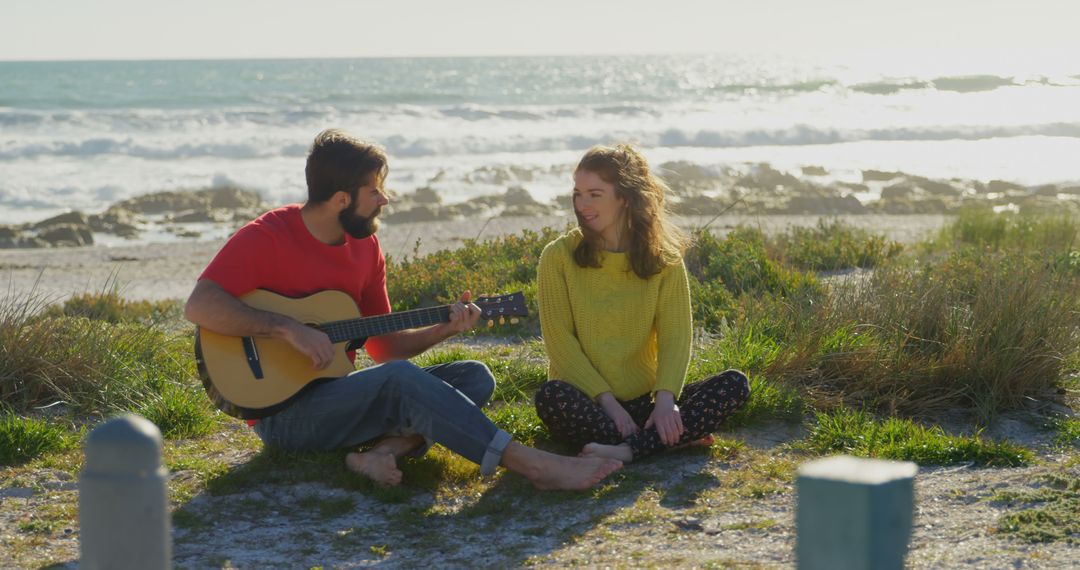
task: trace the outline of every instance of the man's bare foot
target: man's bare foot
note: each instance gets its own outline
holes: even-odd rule
[[[362,453],[354,452],[348,453],[345,460],[347,467],[352,471],[365,476],[382,485],[389,486],[395,486],[401,483],[403,476],[402,472],[397,468],[395,453],[383,450],[372,450]]]
[[[623,463],[628,463],[632,461],[633,457],[631,448],[625,443],[617,445],[608,445],[596,443],[589,443],[584,446],[579,456],[585,458],[591,457],[608,458],[617,460]]]
[[[591,488],[602,480],[622,467],[622,463],[613,459],[598,457],[566,457],[527,447],[512,441],[504,451],[501,465],[526,477],[537,488],[543,490],[583,490]]]

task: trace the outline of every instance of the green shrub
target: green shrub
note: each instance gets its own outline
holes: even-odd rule
[[[69,316],[45,310],[30,297],[0,300],[0,398],[17,413],[39,406],[62,402],[75,414],[102,417],[124,411],[141,413],[157,424],[167,436],[183,437],[206,433],[214,421],[212,408],[195,376],[191,339],[187,334],[168,333],[153,325],[123,321],[115,324],[109,320]]]
[[[702,284],[710,287],[721,284],[735,295],[743,293],[789,295],[804,288],[817,286],[812,278],[786,268],[771,259],[768,254],[764,234],[759,230],[741,227],[730,232],[725,238],[721,239],[704,230],[693,231],[693,244],[684,257],[689,274]]]
[[[835,270],[853,268],[868,268],[877,266],[886,260],[895,257],[903,250],[903,246],[897,242],[889,241],[885,236],[872,234],[866,230],[854,227],[839,220],[828,221],[820,218],[815,228],[794,227],[773,240],[781,258],[787,263],[804,270]]]
[[[965,249],[942,259],[912,265],[894,264],[878,269],[868,281],[834,286],[830,295],[801,317],[807,326],[792,325],[791,343],[769,374],[793,382],[814,394],[815,407],[826,408],[839,402],[902,415],[928,416],[955,408],[974,410],[983,420],[1020,404],[1025,397],[1036,395],[1061,383],[1066,360],[1076,349],[1077,302],[1080,292],[1075,281],[1052,270],[1039,259],[1016,253],[980,253]]]
[[[691,299],[694,321],[697,326],[710,330],[716,329],[723,322],[736,317],[743,297],[773,297],[782,299],[811,296],[818,293],[819,288],[815,278],[786,268],[769,257],[764,236],[759,230],[738,227],[721,240],[703,229],[693,232],[693,245],[687,252],[684,258],[690,279]]]
[[[937,238],[929,243],[928,247],[933,250],[946,250],[969,246],[992,251],[1007,249],[1036,251],[1051,257],[1076,250],[1080,236],[1080,220],[1069,214],[1035,214],[995,213],[989,208],[975,207],[962,210],[953,222],[941,230]]]
[[[176,300],[156,301],[133,301],[122,298],[115,289],[102,293],[86,293],[74,296],[66,300],[62,305],[49,307],[44,313],[44,317],[57,317],[61,316],[78,317],[115,323],[130,323],[157,324],[178,320],[182,314],[182,304]]]

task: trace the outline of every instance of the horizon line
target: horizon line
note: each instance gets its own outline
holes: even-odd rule
[[[369,55],[347,56],[340,55],[322,56],[259,56],[185,57],[156,57],[140,58],[118,57],[60,58],[16,59],[0,58],[0,63],[72,63],[137,62],[194,62],[217,61],[301,61],[324,60],[381,60],[404,59],[526,59],[549,58],[606,57],[621,57],[706,56],[741,55],[746,53],[733,50],[718,51],[618,52],[566,53],[508,54],[405,55]],[[774,51],[760,51],[755,53],[774,55],[780,53]]]

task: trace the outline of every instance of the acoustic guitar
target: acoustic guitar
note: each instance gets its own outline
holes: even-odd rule
[[[324,370],[314,370],[310,359],[282,339],[226,336],[196,326],[194,354],[206,393],[219,409],[233,417],[251,419],[266,417],[288,406],[307,388],[319,382],[344,376],[356,370],[346,352],[360,348],[366,338],[402,330],[422,327],[449,321],[450,305],[411,310],[367,317],[362,317],[353,299],[342,291],[328,290],[300,298],[290,298],[264,290],[255,290],[239,298],[252,308],[286,315],[326,333],[334,345],[335,353],[332,363]],[[517,292],[512,294],[479,298],[473,301],[481,310],[483,319],[527,316],[524,294]]]

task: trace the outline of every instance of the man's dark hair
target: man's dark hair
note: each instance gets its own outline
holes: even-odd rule
[[[355,198],[355,193],[360,186],[368,182],[371,176],[375,176],[377,184],[382,185],[388,171],[388,160],[384,151],[375,145],[365,142],[339,129],[327,129],[317,135],[308,154],[305,171],[308,190],[308,202],[319,203],[327,201],[338,191],[345,191]]]

